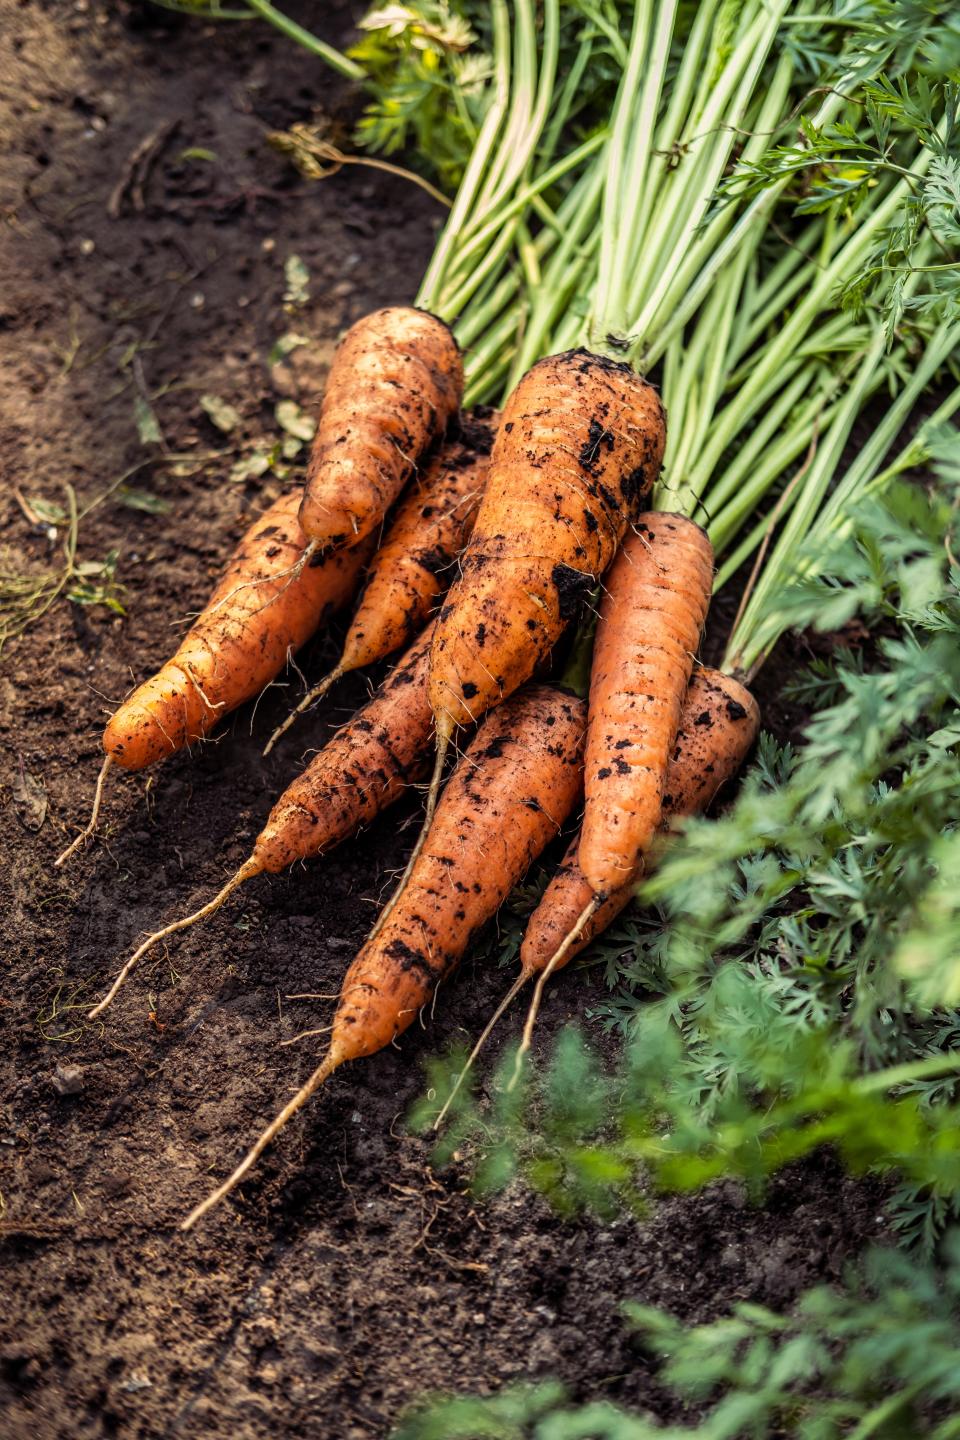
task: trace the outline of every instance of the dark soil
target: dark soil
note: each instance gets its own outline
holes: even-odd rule
[[[285,707],[281,690],[236,717],[219,741],[109,789],[105,840],[60,873],[51,862],[88,813],[104,711],[169,653],[176,623],[199,605],[248,517],[279,489],[275,481],[227,482],[235,452],[185,472],[137,437],[135,397],[150,394],[169,452],[243,451],[276,431],[272,409],[281,395],[312,399],[339,328],[375,304],[412,298],[440,217],[431,201],[404,182],[358,168],[309,187],[263,144],[266,130],[344,108],[343,88],[316,62],[271,32],[242,25],[213,28],[90,0],[0,3],[3,36],[0,285],[3,569],[40,570],[60,557],[29,513],[37,497],[62,504],[66,482],[88,501],[133,465],[146,464],[130,482],[169,504],[161,515],[104,502],[80,523],[79,560],[94,562],[116,549],[126,617],[61,601],[4,653],[0,689],[4,919],[0,1093],[3,1274],[0,1322],[0,1432],[5,1440],[65,1437],[379,1437],[425,1389],[492,1388],[521,1377],[558,1374],[581,1396],[602,1395],[672,1413],[623,1329],[618,1305],[630,1296],[703,1320],[745,1297],[780,1306],[813,1281],[833,1277],[879,1226],[876,1195],[825,1161],[781,1176],[761,1210],[731,1187],[661,1205],[649,1223],[561,1223],[522,1190],[477,1205],[457,1174],[431,1174],[426,1145],[402,1131],[428,1055],[476,1032],[503,980],[471,962],[443,993],[435,1019],[368,1064],[339,1073],[228,1206],[187,1239],[175,1227],[315,1062],[314,1042],[282,1050],[278,1042],[329,1017],[330,1003],[287,998],[333,991],[406,844],[400,811],[319,865],[251,886],[214,920],[145,965],[101,1027],[80,1018],[142,931],[199,903],[240,860],[304,747],[321,742],[324,721],[306,725],[265,764],[259,746]],[[160,134],[140,211],[128,193],[115,220],[106,205],[138,144]],[[583,1008],[586,979],[574,974],[548,995],[541,1043]],[[292,319],[283,316],[283,261],[293,253],[310,269],[310,304]],[[315,342],[279,371],[265,363],[273,340],[292,325]],[[200,409],[201,394],[218,395],[242,413],[226,443]],[[331,723],[365,692],[346,683],[324,714]],[[322,23],[332,40],[346,32],[346,9],[326,3]],[[337,648],[330,636],[303,657],[313,675]],[[769,721],[784,734],[796,719],[767,693]],[[43,789],[24,801],[24,774]]]

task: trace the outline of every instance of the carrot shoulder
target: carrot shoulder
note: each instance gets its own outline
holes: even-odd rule
[[[481,715],[514,691],[549,653],[582,599],[609,565],[630,522],[638,514],[661,467],[666,425],[659,397],[630,368],[580,350],[542,359],[525,375],[506,403],[494,447],[487,485],[471,538],[462,558],[461,573],[442,608],[431,657],[431,698],[440,737]]]
[[[322,549],[341,549],[356,544],[377,527],[430,443],[440,435],[459,406],[464,382],[460,353],[449,327],[433,315],[410,307],[392,307],[369,314],[352,326],[340,343],[331,367],[309,463],[300,517],[307,539]]]
[[[125,769],[138,770],[205,736],[225,715],[260,692],[281,670],[291,653],[302,646],[324,619],[347,602],[357,585],[368,552],[359,549],[343,555],[320,556],[294,576],[290,573],[305,549],[305,539],[296,516],[302,492],[295,491],[277,500],[248,530],[205,608],[182,641],[173,657],[121,705],[106,727],[102,743],[109,758]]]
[[[579,849],[579,866],[597,896],[605,897],[633,879],[639,857],[649,845],[660,821],[665,777],[713,584],[712,548],[704,531],[687,517],[658,512],[644,515],[624,544],[605,581],[592,660],[585,767],[585,813]]]

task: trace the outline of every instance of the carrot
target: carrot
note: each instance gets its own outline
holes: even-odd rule
[[[366,585],[345,639],[342,655],[334,669],[308,692],[271,736],[263,752],[267,755],[300,714],[318,701],[341,676],[376,662],[412,640],[426,622],[435,603],[449,583],[454,562],[472,529],[486,479],[495,423],[494,411],[464,418],[459,439],[446,443],[413,481],[399,503],[385,539],[370,564]]]
[[[595,639],[589,694],[589,719],[585,766],[585,811],[578,855],[579,866],[599,901],[630,881],[660,822],[664,779],[708,606],[713,580],[712,549],[704,530],[684,516],[656,512],[643,516],[623,546],[606,579]]]
[[[759,710],[753,696],[736,678],[706,667],[694,675],[684,701],[681,723],[667,773],[660,832],[663,836],[680,829],[683,820],[706,810],[722,787],[739,771],[759,729]],[[438,1127],[499,1018],[524,986],[538,975],[544,979],[567,964],[609,925],[637,893],[634,881],[613,892],[578,930],[578,922],[594,901],[594,892],[576,862],[580,836],[575,836],[528,922],[520,952],[520,973],[483,1030],[434,1125]],[[651,855],[645,856],[649,872]]]
[[[556,835],[580,795],[584,702],[553,687],[531,685],[485,721],[459,763],[435,813],[429,836],[402,900],[377,938],[368,940],[345,975],[326,1056],[305,1085],[262,1134],[233,1175],[193,1211],[181,1228],[188,1229],[239,1182],[286,1123],[340,1064],[375,1053],[400,1035],[410,1024],[547,842]]]
[[[705,667],[694,675],[684,701],[681,722],[666,777],[660,832],[665,835],[678,828],[683,819],[706,811],[717,792],[738,772],[759,728],[759,710],[751,693],[733,677]],[[580,837],[575,837],[561,864],[528,922],[520,953],[521,967],[527,976],[544,969],[560,947],[594,893],[576,861]],[[633,881],[613,892],[594,913],[565,954],[561,964],[567,964],[613,921],[636,891]]]
[[[316,549],[351,548],[376,529],[430,443],[440,436],[459,406],[463,387],[463,369],[459,349],[448,326],[434,315],[409,307],[390,307],[369,314],[352,326],[341,341],[330,371],[310,458],[300,517],[304,533]]]
[[[161,941],[215,913],[241,884],[261,873],[278,873],[295,862],[325,854],[398,799],[410,784],[421,778],[427,766],[432,720],[426,689],[427,670],[431,632],[429,627],[407,652],[378,691],[323,747],[277,801],[255,842],[251,854],[211,901],[190,915],[178,919],[148,936],[124,965],[106,996],[89,1012],[92,1019],[107,1008],[140,960]]]
[[[627,366],[578,350],[546,358],[531,368],[507,401],[494,447],[487,486],[458,578],[442,610],[431,654],[430,693],[439,735],[452,733],[454,725],[470,723],[517,688],[549,653],[584,596],[606,569],[659,472],[665,438],[665,421],[657,393]]]
[[[138,771],[204,737],[219,720],[263,689],[328,616],[345,604],[355,589],[369,551],[366,546],[343,555],[316,556],[295,575],[306,541],[296,516],[302,494],[298,489],[276,500],[246,532],[202,613],[184,636],[174,656],[119,707],[104,730],[103,745],[106,754],[90,823],[55,863],[59,866],[95,831],[104,778],[111,765]]]
[[[472,722],[515,690],[548,655],[583,598],[611,562],[626,529],[639,512],[659,471],[665,440],[665,416],[656,391],[627,366],[580,349],[542,359],[529,370],[506,402],[494,447],[488,481],[472,536],[461,560],[461,572],[441,610],[431,652],[430,697],[435,719],[437,751],[421,838],[430,826],[448,744],[457,725]],[[391,903],[399,896],[419,853],[416,847]]]

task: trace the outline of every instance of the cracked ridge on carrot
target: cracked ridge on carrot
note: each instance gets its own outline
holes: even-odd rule
[[[712,548],[705,532],[685,516],[653,511],[639,519],[606,576],[595,638],[589,693],[590,718],[585,756],[585,811],[578,855],[580,868],[597,896],[607,896],[633,879],[640,857],[650,845],[661,818],[664,779],[681,721],[682,709],[714,582]]]
[[[351,548],[376,529],[431,443],[441,435],[459,407],[463,389],[463,368],[459,348],[448,326],[437,317],[412,307],[390,307],[368,314],[351,327],[340,342],[331,366],[309,462],[300,518],[305,534],[322,549]]]
[[[554,838],[581,795],[585,702],[555,687],[536,685],[527,687],[486,718],[451,777],[438,804],[429,836],[402,896],[379,933],[363,947],[345,976],[331,1040],[331,1051],[342,1059],[357,1058],[382,1048],[410,1024],[548,842]]]
[[[456,580],[441,611],[431,659],[431,702],[436,716],[466,724],[513,692],[549,653],[582,600],[610,564],[628,526],[641,511],[660,469],[665,441],[665,417],[657,391],[626,366],[580,349],[544,358],[529,370],[506,402],[494,447],[485,494]]]
[[[291,652],[298,650],[323,622],[348,602],[356,588],[370,549],[365,546],[340,555],[319,555],[295,577],[290,574],[307,544],[297,517],[302,492],[298,489],[276,500],[244,535],[201,615],[183,638],[174,656],[120,706],[105,728],[103,743],[106,752],[120,767],[137,771],[203,737],[228,713],[256,695],[281,671]]]
[[[679,820],[705,811],[721,788],[739,771],[757,735],[760,718],[759,708],[750,692],[733,677],[709,668],[695,672],[685,698],[680,727],[666,776],[660,832],[669,832]],[[572,841],[527,925],[520,951],[521,970],[528,975],[545,969],[595,895],[578,864],[579,833]],[[632,882],[613,892],[585,923],[578,938],[564,954],[557,968],[567,964],[611,924],[632,898],[636,887]]]

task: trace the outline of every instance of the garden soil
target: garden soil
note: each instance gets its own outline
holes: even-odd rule
[[[187,1237],[176,1226],[316,1063],[317,1040],[280,1048],[300,1030],[326,1024],[339,981],[412,837],[412,801],[321,863],[251,884],[216,917],[150,958],[100,1025],[82,1016],[143,932],[202,903],[246,854],[273,800],[304,756],[366,694],[364,678],[346,683],[265,762],[260,747],[298,685],[296,675],[235,716],[215,740],[148,773],[110,782],[103,839],[59,872],[52,861],[88,815],[105,713],[167,656],[246,524],[281,488],[274,476],[230,480],[231,466],[278,436],[276,405],[313,407],[338,331],[374,305],[412,299],[442,217],[440,206],[407,181],[355,165],[320,183],[305,182],[265,140],[270,131],[308,120],[344,137],[355,101],[323,65],[264,27],[205,23],[98,0],[0,0],[0,355],[0,570],[39,578],[62,567],[63,525],[50,540],[48,507],[105,498],[79,521],[76,586],[103,592],[125,611],[58,598],[0,657],[2,968],[0,975],[0,1435],[6,1440],[310,1437],[386,1437],[402,1409],[426,1392],[559,1375],[577,1397],[606,1397],[671,1418],[680,1414],[622,1324],[620,1302],[632,1297],[702,1321],[745,1299],[782,1307],[805,1285],[839,1277],[847,1260],[882,1229],[881,1197],[825,1159],[778,1177],[761,1207],[732,1186],[658,1203],[647,1220],[562,1222],[520,1187],[485,1203],[469,1195],[465,1167],[431,1170],[429,1146],[404,1128],[430,1055],[476,1034],[505,979],[489,960],[470,959],[399,1046],[337,1074],[228,1204]],[[543,1047],[599,993],[599,975],[569,973],[548,992],[539,1038]],[[351,15],[329,2],[309,9],[329,40],[345,40]],[[301,663],[315,676],[337,652],[336,632],[311,645]],[[776,675],[764,695],[768,723],[783,736],[797,719],[775,701]],[[290,330],[311,340],[280,363],[270,350]]]

